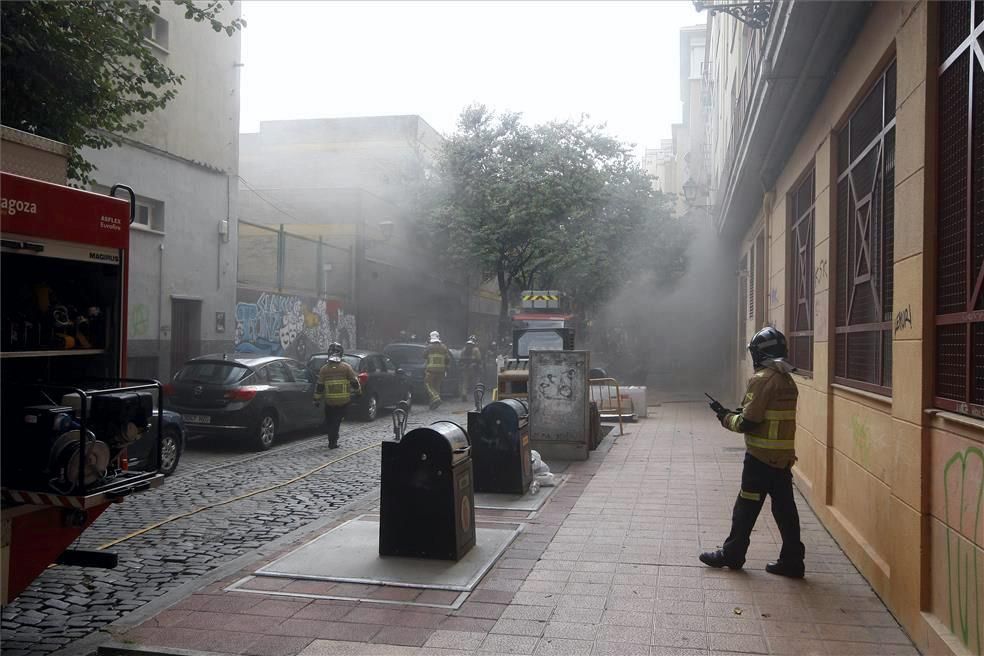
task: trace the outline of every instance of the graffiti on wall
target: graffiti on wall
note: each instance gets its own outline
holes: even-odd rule
[[[137,338],[144,337],[148,334],[149,326],[149,314],[147,306],[143,304],[136,303],[130,305],[129,314],[127,322],[128,338]]]
[[[872,449],[872,442],[869,427],[856,415],[851,418],[852,435],[854,448],[854,453],[858,463],[867,469],[870,468]]]
[[[240,288],[237,293],[235,345],[237,351],[275,355],[286,355],[303,360],[310,354],[325,350],[330,343],[337,341],[347,349],[354,348],[356,341],[356,321],[353,315],[345,313],[340,301],[256,291]]]
[[[895,334],[902,330],[907,328],[911,329],[913,327],[911,307],[911,303],[898,312],[895,317],[894,330]]]
[[[982,626],[984,622],[984,611],[979,593],[984,575],[984,567],[973,544],[957,535],[953,535],[954,531],[978,538],[982,519],[982,500],[984,496],[984,451],[977,447],[967,447],[964,451],[955,453],[944,465],[944,487],[946,539],[947,585],[946,591],[949,615],[949,628],[963,643],[966,647],[978,655],[982,654]]]

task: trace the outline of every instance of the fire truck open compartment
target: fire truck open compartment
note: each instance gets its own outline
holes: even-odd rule
[[[160,417],[154,418],[153,408],[160,407],[161,389],[155,381],[127,382],[120,378],[123,257],[112,249],[4,234],[0,262],[0,324],[3,330],[0,355],[0,373],[4,498],[21,503],[70,496],[64,503],[76,508],[89,508],[148,486],[156,476],[156,471],[128,471],[120,465],[120,457],[130,440],[150,430],[160,434]]]

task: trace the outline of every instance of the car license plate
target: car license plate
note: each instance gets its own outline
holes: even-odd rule
[[[182,418],[186,423],[197,424],[210,424],[211,420],[211,417],[206,415],[195,415],[183,414]]]

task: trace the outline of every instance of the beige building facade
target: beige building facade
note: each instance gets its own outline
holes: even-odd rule
[[[740,299],[735,334],[735,391],[743,388],[751,368],[744,345],[752,333],[768,323],[787,333],[799,388],[796,481],[805,498],[924,654],[984,654],[984,230],[984,6],[981,2],[876,2],[872,4],[773,2],[767,25],[753,29],[721,10],[709,16],[707,50],[712,105],[710,196],[720,236],[732,245]]]

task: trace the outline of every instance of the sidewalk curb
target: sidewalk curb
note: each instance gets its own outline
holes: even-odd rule
[[[96,652],[97,656],[228,656],[220,653],[174,648],[149,648],[136,645],[131,645],[114,641],[103,645],[99,646]]]
[[[48,656],[86,656],[110,654],[124,654],[201,656],[208,653],[185,650],[147,650],[115,641],[114,633],[134,627],[204,587],[230,575],[313,532],[332,524],[347,516],[363,513],[379,500],[380,488],[377,486],[340,508],[315,521],[300,527],[254,550],[241,555],[210,572],[187,582],[70,645],[56,651]],[[103,645],[116,650],[107,652],[102,650]]]

